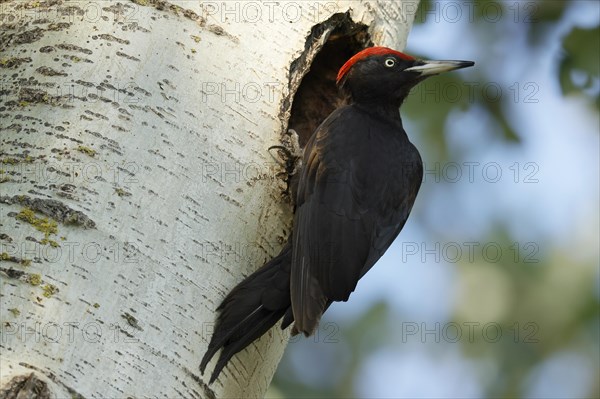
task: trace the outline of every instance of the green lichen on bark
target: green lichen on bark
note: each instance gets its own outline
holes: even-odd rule
[[[57,287],[55,285],[51,284],[47,283],[49,284],[45,284],[42,288],[44,297],[49,298],[51,297],[59,291]]]
[[[96,151],[89,147],[80,145],[77,148],[78,151],[87,155],[94,158],[97,152]]]
[[[60,223],[67,225],[79,226],[92,229],[95,228],[95,222],[82,212],[73,209],[61,201],[50,199],[33,198],[26,195],[16,195],[11,197],[7,196],[0,196],[0,203],[11,204],[18,204],[29,209],[42,214]]]
[[[17,317],[19,316],[21,312],[16,308],[11,308],[7,310],[12,313],[15,316],[13,317]]]
[[[47,241],[51,234],[56,234],[58,231],[58,225],[56,221],[50,218],[41,218],[37,217],[32,209],[28,208],[23,208],[16,216],[17,219],[27,222],[39,231],[43,233]]]
[[[19,258],[15,256],[11,255],[6,252],[2,252],[1,254],[0,252],[0,261],[10,262],[19,264],[26,267],[31,265],[31,259],[23,258]]]
[[[28,274],[27,281],[28,283],[33,286],[38,286],[42,283],[42,279],[40,274],[30,274],[29,276]]]
[[[131,196],[132,194],[121,188],[115,188],[115,193],[120,197],[124,197]]]

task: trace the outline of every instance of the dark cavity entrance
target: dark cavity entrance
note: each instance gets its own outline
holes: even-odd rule
[[[293,99],[288,129],[294,129],[300,137],[300,143],[303,147],[315,130],[326,117],[334,110],[345,103],[346,99],[339,92],[335,83],[339,68],[352,56],[361,50],[372,45],[367,25],[354,23],[348,13],[340,13],[333,16],[328,20],[312,28],[311,33],[307,38],[304,54],[291,64],[291,80],[295,73],[302,73],[302,68],[311,68],[302,79]],[[307,65],[311,54],[314,50],[318,51],[311,64]],[[316,48],[324,38],[327,39],[320,49]]]

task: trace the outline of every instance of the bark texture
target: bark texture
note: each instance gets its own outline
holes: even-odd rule
[[[0,1],[0,216],[0,350],[0,397],[263,397],[285,347],[287,333],[276,328],[234,359],[216,383],[208,387],[197,369],[210,337],[215,308],[233,285],[279,251],[290,229],[291,208],[282,195],[286,183],[276,176],[281,168],[266,151],[289,126],[311,126],[311,119],[326,117],[327,109],[306,113],[305,101],[319,96],[315,89],[306,89],[291,121],[294,97],[320,50],[331,40],[364,32],[354,45],[377,44],[403,49],[417,3],[392,1],[284,2],[206,2],[146,0],[100,2],[56,0],[34,1]],[[325,92],[335,92],[329,76]]]

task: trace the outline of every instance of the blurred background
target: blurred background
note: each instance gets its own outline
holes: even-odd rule
[[[292,339],[266,397],[273,398],[474,398],[497,397],[542,398],[600,398],[600,335],[599,211],[600,1],[525,1],[483,2],[422,1],[405,52],[425,59],[460,59],[476,61],[475,68],[434,77],[418,86],[402,109],[406,129],[425,162],[425,178],[413,212],[402,233],[380,262],[363,278],[347,303],[335,303],[327,312],[315,337]]]

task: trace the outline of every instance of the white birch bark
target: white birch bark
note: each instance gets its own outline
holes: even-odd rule
[[[279,251],[291,227],[291,208],[282,198],[283,182],[274,176],[279,170],[265,149],[279,141],[290,113],[291,100],[310,62],[328,36],[327,30],[309,46],[304,45],[312,27],[348,10],[353,21],[367,24],[374,43],[403,49],[417,4],[397,1],[285,2],[214,2],[143,0],[112,2],[54,0],[14,1],[0,1],[1,218],[0,389],[7,391],[27,382],[38,385],[38,397],[263,397],[285,347],[287,333],[277,328],[234,358],[216,383],[208,387],[197,369],[210,337],[216,307],[232,286]],[[308,62],[290,77],[290,64],[304,53]]]

